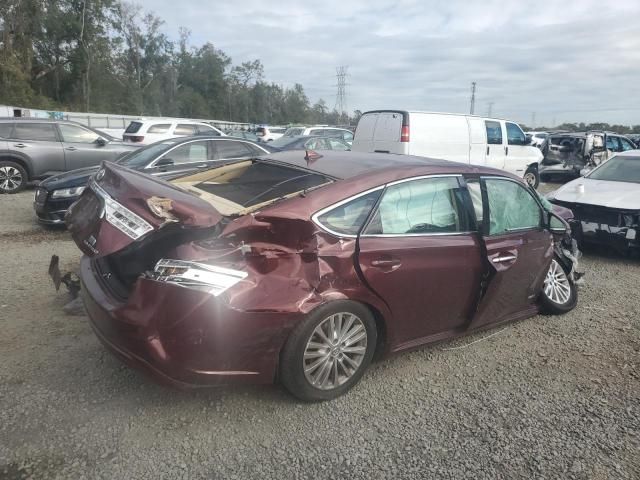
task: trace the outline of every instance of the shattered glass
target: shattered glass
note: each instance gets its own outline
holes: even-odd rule
[[[541,212],[538,204],[527,190],[519,184],[507,180],[487,179],[486,184],[490,215],[490,236],[518,230],[539,227],[541,222]]]

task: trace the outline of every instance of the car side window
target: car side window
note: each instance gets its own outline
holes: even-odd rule
[[[197,132],[197,127],[196,125],[188,124],[178,124],[175,129],[174,132],[175,135],[183,135],[188,136],[195,135]]]
[[[99,137],[99,135],[92,131],[75,125],[63,124],[59,124],[60,131],[64,142],[73,143],[81,143],[90,144],[95,142]]]
[[[235,158],[248,157],[252,155],[252,151],[251,151],[245,146],[244,142],[239,142],[227,140],[220,141],[216,141],[215,145],[217,150],[216,157],[218,159],[224,159]]]
[[[304,147],[305,149],[316,150],[325,150],[329,149],[324,138],[314,138],[305,142]]]
[[[207,147],[207,141],[201,142],[192,142],[181,145],[166,153],[163,158],[171,159],[175,165],[196,162],[208,161],[209,157]]]
[[[309,135],[323,135],[324,129],[314,129],[309,132]]]
[[[622,148],[622,151],[632,150],[636,148],[626,139],[624,138],[619,138]]]
[[[502,131],[500,122],[492,121],[485,121],[485,125],[487,137],[487,144],[493,144],[502,145]]]
[[[606,141],[606,149],[614,152],[617,152],[621,151],[619,146],[617,137],[609,136],[607,136]]]
[[[518,125],[510,122],[506,122],[507,138],[509,145],[526,145],[526,137]]]
[[[378,190],[361,196],[341,205],[332,208],[328,211],[318,216],[316,220],[327,229],[338,234],[353,235],[357,235],[367,218],[371,210],[375,204],[382,190]]]
[[[411,180],[387,187],[376,211],[365,231],[369,235],[386,235],[452,233],[469,231],[469,218],[463,207],[462,191],[457,177],[435,177],[431,178]]]
[[[482,226],[483,218],[483,208],[481,188],[479,180],[475,179],[467,179],[466,181],[468,190],[470,195],[475,213],[475,216],[478,223],[478,227]]]
[[[343,132],[343,139],[346,141],[352,141],[353,139],[353,134],[350,132]]]
[[[41,123],[42,124],[34,123],[24,123],[20,122],[15,124],[13,135],[14,139],[22,140],[41,141],[53,141],[57,142],[58,140],[53,124]]]
[[[345,151],[350,150],[349,145],[344,143],[343,141],[333,138],[328,138],[327,140],[330,146],[330,149],[333,150]]]
[[[151,124],[147,130],[147,133],[162,134],[167,133],[169,129],[171,126],[171,124],[153,124],[152,126]]]
[[[208,135],[216,136],[220,136],[220,133],[211,126],[207,125],[197,125],[196,127],[199,133],[204,133]],[[242,134],[242,132],[239,133]]]
[[[536,200],[524,186],[514,181],[497,178],[488,178],[483,180],[486,186],[489,216],[489,235],[499,235],[522,230],[539,228],[542,224],[542,211]]]

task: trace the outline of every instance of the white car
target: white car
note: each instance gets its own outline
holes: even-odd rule
[[[131,121],[122,136],[124,141],[145,145],[172,138],[187,136],[192,136],[198,134],[209,134],[213,136],[225,136],[225,134],[218,129],[206,123],[187,120],[165,119],[143,119]]]
[[[353,140],[353,134],[350,130],[342,128],[328,126],[326,125],[315,125],[317,126],[305,127],[291,127],[286,130],[283,136],[285,137],[308,136],[322,136],[335,138],[339,138],[351,145]]]
[[[542,146],[542,145],[549,135],[549,133],[548,132],[536,131],[528,131],[530,132],[525,132],[526,135],[531,138],[531,143],[529,143],[533,146],[538,147]]]
[[[553,203],[573,210],[576,225],[572,225],[573,234],[579,241],[605,243],[621,251],[626,251],[631,248],[640,248],[640,150],[630,150],[618,154],[593,169],[584,177],[573,180],[547,195],[547,199]]]
[[[269,142],[281,138],[284,134],[287,128],[283,127],[277,127],[261,126],[256,129],[256,133],[259,142]]]
[[[535,189],[539,183],[538,166],[543,157],[540,150],[527,144],[526,136],[518,124],[507,120],[459,114],[393,110],[377,110],[364,113],[359,120],[355,133],[352,147],[352,151],[391,153],[422,156],[496,168],[504,170],[524,178]]]

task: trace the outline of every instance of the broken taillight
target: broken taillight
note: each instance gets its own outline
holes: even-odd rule
[[[410,138],[410,132],[409,125],[403,125],[401,129],[401,133],[400,140],[402,142],[409,142]]]

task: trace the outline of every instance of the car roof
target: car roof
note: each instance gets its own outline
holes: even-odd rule
[[[307,161],[305,152],[300,150],[292,150],[265,155],[262,158],[272,161],[278,162],[313,171],[333,178],[342,180],[366,174],[384,174],[394,170],[400,174],[400,170],[408,176],[447,173],[479,173],[496,174],[516,178],[504,171],[444,160],[407,155],[378,153],[370,153],[347,151],[323,151],[318,159]]]

